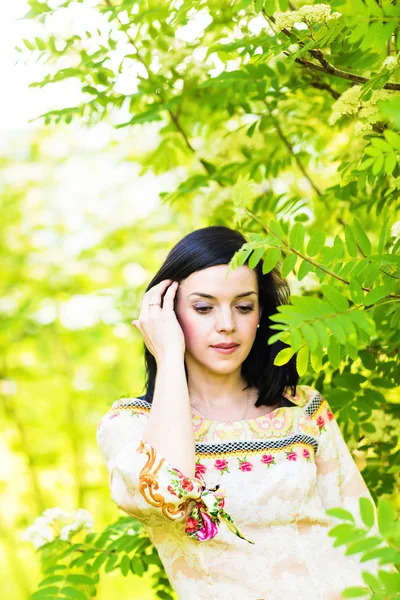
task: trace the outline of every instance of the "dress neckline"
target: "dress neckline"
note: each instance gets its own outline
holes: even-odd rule
[[[257,422],[266,418],[273,418],[274,414],[280,411],[283,413],[284,410],[290,408],[295,408],[288,406],[280,406],[270,412],[260,416],[252,418],[246,419],[236,419],[231,421],[217,420],[212,420],[192,413],[192,418],[200,420],[204,422],[216,424],[223,424],[244,423]]]
[[[192,413],[192,418],[197,419],[203,422],[215,424],[248,423],[252,423],[257,422],[263,420],[268,417],[273,418],[277,412],[280,416],[284,414],[285,409],[289,409],[297,407],[296,403],[294,403],[294,406],[279,406],[272,411],[266,414],[257,417],[245,419],[236,419],[232,421],[216,420],[212,420],[202,416],[196,415]],[[286,391],[282,395],[287,399],[293,402],[294,397]]]

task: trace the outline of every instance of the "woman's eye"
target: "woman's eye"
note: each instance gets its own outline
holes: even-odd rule
[[[211,309],[212,311],[212,307],[194,307],[195,311],[200,313],[201,314],[207,314]],[[241,312],[246,313],[254,310],[254,307],[248,306],[239,306],[237,307],[240,311]]]

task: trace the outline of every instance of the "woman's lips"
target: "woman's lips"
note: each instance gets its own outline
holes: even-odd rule
[[[212,348],[220,353],[225,354],[230,354],[234,352],[239,346],[237,345],[234,346],[229,348],[224,348],[213,346],[211,346]]]

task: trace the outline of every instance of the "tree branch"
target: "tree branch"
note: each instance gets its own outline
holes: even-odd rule
[[[307,51],[321,64],[319,65],[302,58],[296,58],[295,62],[305,67],[332,75],[333,76],[341,78],[362,84],[367,83],[370,79],[343,70],[335,67],[326,60],[321,50],[315,50],[311,49]],[[400,84],[394,83],[386,83],[382,89],[394,90],[395,91],[400,91]],[[264,8],[262,10],[263,15],[270,25],[275,23],[275,18],[267,14]],[[291,38],[293,34],[287,29],[285,28],[281,30],[287,37]],[[299,46],[305,46],[302,41],[298,40]]]
[[[291,247],[287,242],[279,237],[274,231],[263,223],[262,220],[249,210],[248,208],[244,207],[245,212],[253,219],[259,223],[264,233],[274,235],[285,247],[286,245],[287,250],[297,255],[311,264],[315,267],[326,273],[332,277],[339,280],[346,285],[350,285],[350,281],[343,278],[334,272],[317,263],[308,257],[304,255],[300,252]],[[392,294],[388,294],[387,298],[400,299],[400,295]],[[372,291],[368,288],[361,286],[361,289],[367,292]]]
[[[116,18],[130,43],[134,48],[139,62],[143,65],[146,70],[149,81],[152,81],[151,72],[148,67],[145,61],[141,56],[134,40],[130,35],[124,26],[118,15],[117,14]],[[195,153],[194,149],[191,145],[189,140],[184,131],[179,121],[178,116],[173,113],[170,109],[166,109],[172,121],[177,129],[181,134],[189,150],[193,153]],[[105,0],[106,4],[113,9],[114,7],[111,0]],[[161,93],[159,95],[164,104],[165,100]]]
[[[298,155],[294,152],[293,147],[284,133],[280,125],[278,120],[273,116],[268,103],[265,99],[264,101],[265,104],[279,136],[293,157],[300,170],[308,181],[318,196],[322,196],[322,193],[313,181],[307,172]]]

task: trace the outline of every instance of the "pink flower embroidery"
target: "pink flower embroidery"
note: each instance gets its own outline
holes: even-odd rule
[[[199,511],[201,515],[203,522],[203,527],[196,532],[196,537],[201,541],[205,541],[213,538],[219,532],[215,523],[207,513]]]
[[[318,426],[319,426],[320,429],[324,427],[325,423],[325,422],[322,416],[319,416],[316,421]]]
[[[297,460],[297,454],[294,452],[290,452],[287,456],[288,460],[295,461]]]
[[[119,413],[113,413],[109,416],[109,420],[110,420],[114,418],[119,416]]]
[[[200,463],[197,463],[195,467],[195,477],[202,479],[207,470],[206,466]]]
[[[309,457],[310,459],[310,451],[306,448],[304,448],[303,451],[303,456],[308,459]]]
[[[250,463],[246,461],[243,461],[240,465],[240,469],[243,471],[251,471],[253,467],[254,466]]]
[[[226,469],[227,465],[227,461],[222,459],[216,459],[214,463],[214,465],[218,470],[222,470]]]
[[[174,470],[179,478],[182,479],[184,479],[184,476],[181,471],[175,468],[174,469]]]
[[[327,413],[329,420],[335,419],[334,418],[334,416],[331,410],[328,410]]]
[[[261,462],[265,464],[269,464],[274,462],[274,457],[271,455],[262,455],[261,460]]]
[[[168,490],[171,494],[176,495],[176,493],[174,489],[173,489],[171,485],[169,485],[167,489],[168,489]]]
[[[194,531],[198,528],[198,521],[195,519],[191,517],[188,517],[186,524],[185,531],[188,533],[190,533]]]
[[[182,481],[182,489],[186,491],[192,491],[194,487],[192,482],[188,478],[184,478]]]

